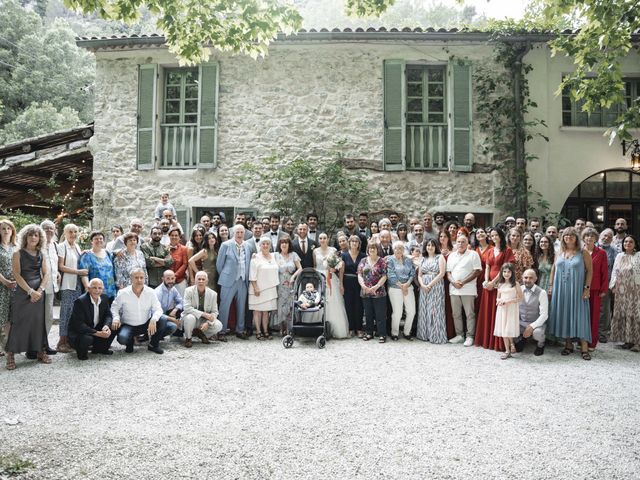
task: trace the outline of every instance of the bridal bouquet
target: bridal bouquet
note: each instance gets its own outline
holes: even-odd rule
[[[330,294],[332,287],[331,282],[332,274],[331,269],[334,269],[340,264],[341,260],[336,254],[329,256],[326,261],[327,263],[327,284],[329,288]]]

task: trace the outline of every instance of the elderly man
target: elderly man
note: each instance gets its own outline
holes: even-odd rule
[[[228,327],[229,312],[232,302],[236,300],[236,336],[241,339],[247,339],[245,328],[245,314],[251,254],[248,243],[244,241],[245,234],[243,225],[236,225],[233,238],[221,244],[216,261],[216,267],[219,275],[218,282],[220,289],[220,318],[225,334]],[[224,337],[220,337],[221,341],[225,341]]]
[[[515,227],[519,229],[521,233],[525,232],[527,228],[527,219],[523,217],[517,217],[515,221]]]
[[[223,326],[218,319],[217,294],[215,291],[207,287],[208,283],[208,277],[207,273],[203,271],[198,271],[195,277],[195,285],[187,288],[185,292],[184,303],[185,307],[182,317],[185,340],[184,345],[187,349],[192,347],[192,336],[195,335],[205,344],[211,343],[211,339],[222,330]]]
[[[129,228],[129,232],[135,233],[137,235],[138,241],[137,249],[140,249],[141,245],[143,244],[144,240],[141,234],[143,228],[143,224],[141,220],[137,218],[132,218],[130,222]],[[114,254],[120,254],[125,248],[124,235],[120,235],[113,243],[112,250]]]
[[[610,331],[611,315],[611,304],[612,294],[610,290],[606,289],[605,294],[601,300],[600,314],[599,331],[599,341],[607,344]],[[608,278],[610,279],[612,275],[612,271],[616,256],[618,252],[612,244],[614,233],[612,229],[608,228],[602,231],[600,235],[598,246],[604,250],[607,256],[608,272]]]
[[[449,343],[460,343],[464,341],[464,347],[473,346],[475,331],[475,324],[476,320],[474,306],[477,293],[477,284],[476,279],[482,272],[481,260],[477,252],[469,249],[468,239],[464,236],[459,236],[456,241],[456,249],[449,255],[446,266],[447,277],[450,283],[449,291],[456,335]],[[463,308],[466,316],[467,331],[465,335],[462,313]]]
[[[155,288],[155,293],[160,303],[163,312],[167,320],[167,334],[172,334],[176,332],[180,326],[180,318],[181,314],[184,309],[183,304],[183,300],[177,288],[175,288],[176,276],[172,270],[167,270],[163,273],[162,282],[159,286]]]
[[[523,284],[521,287],[524,297],[519,305],[520,335],[515,343],[517,353],[523,351],[526,339],[532,337],[537,342],[537,346],[534,352],[534,356],[540,356],[544,354],[546,322],[548,318],[548,298],[545,290],[536,285],[537,277],[536,272],[531,269],[527,269],[523,274]]]
[[[211,224],[211,219],[208,214],[207,216],[206,214],[201,216],[200,223],[204,226],[207,231],[211,228],[212,222]]]
[[[120,290],[117,295],[111,307],[112,319],[112,330],[118,330],[117,338],[119,343],[125,346],[126,353],[133,353],[134,336],[147,333],[150,337],[148,350],[158,354],[165,353],[159,346],[159,341],[168,334],[166,317],[163,313],[162,308],[154,290],[145,285],[145,271],[140,268],[134,268],[131,273],[131,285]]]
[[[45,323],[47,337],[53,324],[53,305],[55,293],[59,291],[60,275],[58,269],[58,255],[55,241],[56,231],[55,224],[50,220],[45,220],[40,225],[46,236],[46,244],[44,249],[45,253],[44,258],[47,263],[47,266],[50,273],[48,282],[45,288]],[[55,355],[57,352],[48,346],[47,351],[47,355]]]
[[[382,230],[379,234],[378,255],[381,257],[385,257],[393,254],[392,241],[392,236],[390,230]]]
[[[112,355],[110,347],[116,334],[111,331],[112,317],[109,305],[109,298],[103,293],[104,287],[102,280],[94,277],[88,284],[87,292],[75,299],[69,325],[69,342],[76,351],[79,360],[88,360],[88,349],[92,347],[92,353],[97,354]]]
[[[161,244],[162,230],[158,227],[152,227],[150,234],[150,241],[142,245],[140,249],[144,256],[147,269],[149,286],[154,289],[162,283],[162,276],[165,270],[174,263],[169,247]]]

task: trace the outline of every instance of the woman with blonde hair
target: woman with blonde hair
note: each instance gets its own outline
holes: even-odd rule
[[[81,254],[80,248],[76,242],[78,236],[79,230],[77,226],[70,223],[65,226],[63,232],[64,241],[58,244],[57,248],[58,256],[58,266],[61,277],[60,290],[60,298],[59,341],[56,350],[62,353],[68,353],[73,351],[68,341],[68,326],[75,300],[80,296],[82,283],[80,277],[88,275],[88,269],[79,269],[79,262]]]
[[[17,285],[16,289],[12,297],[11,310],[11,324],[6,349],[6,369],[11,370],[16,369],[15,354],[23,352],[37,352],[37,358],[39,362],[47,364],[52,363],[46,352],[48,344],[46,335],[45,316],[45,287],[49,278],[49,274],[43,251],[46,241],[45,233],[38,225],[30,224],[22,228],[18,237],[18,248],[14,253],[12,259],[12,273]]]
[[[17,284],[13,277],[12,268],[12,260],[13,254],[17,249],[16,236],[16,230],[14,225],[9,219],[2,219],[0,222],[0,356],[4,356],[4,348],[8,332],[10,316],[11,295]]]

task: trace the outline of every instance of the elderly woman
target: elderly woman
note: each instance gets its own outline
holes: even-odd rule
[[[361,289],[358,280],[358,267],[361,261],[366,256],[360,251],[361,245],[361,239],[356,235],[349,236],[349,248],[348,252],[342,252],[341,257],[345,267],[340,272],[340,282],[343,293],[345,307],[349,324],[350,335],[362,335],[363,304],[360,294]]]
[[[640,255],[636,238],[628,234],[622,241],[623,251],[616,256],[611,276],[610,287],[615,296],[613,315],[611,323],[611,341],[622,342],[621,348],[630,349],[635,352],[640,352]]]
[[[79,262],[81,251],[76,242],[79,230],[77,226],[73,224],[68,224],[64,227],[63,234],[64,241],[58,244],[57,250],[59,261],[58,268],[61,276],[60,295],[59,341],[57,347],[57,352],[68,353],[73,350],[68,341],[68,326],[73,307],[73,304],[80,295],[82,286],[81,277],[88,276],[88,270],[80,267]]]
[[[592,350],[596,348],[599,337],[599,329],[601,300],[607,293],[609,284],[607,255],[605,251],[595,245],[599,237],[598,233],[594,228],[588,227],[583,230],[582,235],[584,250],[591,256],[592,262],[592,276],[589,301],[591,325],[591,341],[588,348]]]
[[[278,285],[280,284],[279,272],[279,268],[274,255],[270,252],[271,246],[271,242],[270,238],[265,236],[259,240],[259,251],[253,255],[250,263],[249,280],[249,288],[248,301],[249,309],[253,311],[253,321],[257,340],[272,339],[269,329],[269,316],[271,312],[277,311]]]
[[[384,285],[387,279],[387,268],[385,259],[378,256],[378,247],[374,244],[367,245],[367,257],[363,258],[358,266],[358,281],[361,288],[361,294],[366,320],[366,326],[367,334],[362,338],[365,340],[372,340],[375,327],[380,343],[386,343],[386,335],[387,295]]]
[[[558,338],[565,338],[565,346],[561,353],[564,357],[574,352],[572,338],[580,339],[581,356],[585,360],[592,360],[587,347],[591,339],[591,328],[589,302],[592,274],[592,259],[588,252],[583,251],[577,229],[570,227],[563,231],[561,243],[561,251],[552,268],[550,279],[552,291],[550,306],[548,333]]]
[[[188,260],[187,247],[181,243],[182,231],[177,227],[171,227],[168,233],[169,239],[169,248],[173,263],[169,268],[175,273],[175,288],[177,289],[181,296],[183,296],[187,285],[188,265]]]
[[[12,297],[11,312],[11,324],[6,349],[6,369],[11,370],[16,369],[15,354],[23,352],[37,352],[37,358],[39,362],[47,364],[52,363],[46,352],[48,343],[46,337],[44,293],[49,276],[47,265],[44,259],[45,234],[39,226],[31,224],[24,227],[20,232],[18,243],[19,249],[14,251],[12,259],[12,274],[17,284],[17,288]]]
[[[291,326],[292,308],[295,299],[292,291],[292,287],[296,277],[302,270],[299,256],[293,251],[293,245],[290,236],[284,236],[278,240],[278,252],[274,253],[279,272],[278,297],[278,307],[277,316],[280,327],[280,332],[281,336],[285,336],[288,332]]]
[[[104,247],[104,236],[102,232],[94,231],[90,234],[90,239],[92,247],[81,256],[79,264],[81,269],[86,269],[89,275],[81,277],[82,283],[87,291],[89,286],[89,281],[95,278],[99,278],[103,284],[103,292],[112,302],[115,297],[117,292],[115,282],[114,267],[112,257]]]
[[[0,356],[4,356],[4,348],[9,327],[11,296],[17,285],[12,272],[12,260],[14,252],[17,250],[16,235],[16,230],[14,225],[9,219],[2,219],[0,222]]]
[[[418,279],[420,287],[420,302],[417,332],[417,337],[421,340],[437,344],[448,343],[445,310],[445,296],[444,279],[446,271],[446,260],[439,250],[438,243],[434,239],[430,239],[425,243],[424,254],[418,272]]]
[[[532,255],[522,242],[522,234],[519,228],[513,228],[509,230],[508,242],[508,246],[513,253],[515,261],[513,262],[515,267],[516,276],[516,280],[519,284],[523,284],[522,277],[524,271],[530,268],[533,268],[534,262]]]
[[[148,284],[148,276],[146,266],[146,262],[143,254],[140,250],[136,248],[138,243],[138,234],[131,232],[124,235],[123,240],[125,247],[116,257],[114,261],[116,285],[119,290],[131,285],[131,274],[133,270],[139,268],[143,270],[145,274],[145,284]]]
[[[216,265],[217,255],[217,236],[213,233],[209,232],[204,235],[203,248],[188,259],[190,275],[190,278],[195,278],[195,274],[199,271],[202,270],[206,272],[208,276],[208,287],[214,290],[217,290],[217,279],[218,277]]]
[[[394,254],[386,257],[388,295],[392,310],[391,335],[391,339],[395,341],[398,340],[400,322],[404,310],[406,312],[405,321],[403,329],[403,335],[405,339],[412,340],[411,333],[412,327],[416,312],[414,291],[412,285],[415,276],[416,270],[411,258],[405,255],[405,247],[403,241],[399,240],[393,243],[393,250]]]

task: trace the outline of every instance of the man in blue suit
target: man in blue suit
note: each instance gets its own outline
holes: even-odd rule
[[[229,312],[232,301],[236,299],[236,337],[243,339],[249,338],[245,332],[245,313],[251,252],[249,245],[244,241],[245,231],[243,225],[235,225],[234,230],[234,238],[226,241],[221,244],[216,263],[218,274],[218,283],[220,287],[220,295],[219,318],[223,326],[222,333],[227,332]]]

